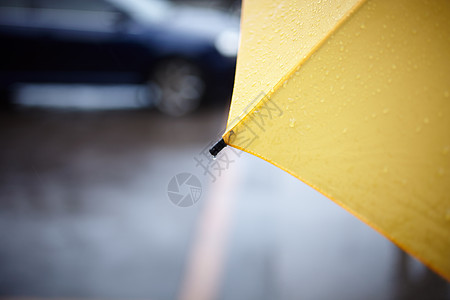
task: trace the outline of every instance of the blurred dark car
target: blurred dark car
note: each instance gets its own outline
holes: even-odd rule
[[[99,84],[144,83],[148,86],[149,96],[159,109],[171,115],[181,115],[193,111],[204,98],[217,98],[209,97],[231,92],[239,37],[239,21],[237,17],[221,11],[203,8],[185,7],[161,0],[0,0],[0,88],[4,94],[11,90],[16,83],[92,83]]]

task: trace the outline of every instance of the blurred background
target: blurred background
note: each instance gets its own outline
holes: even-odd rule
[[[205,152],[220,136],[225,127],[232,89],[239,36],[240,1],[77,0],[0,0],[0,299],[196,299],[450,299],[450,284],[346,211],[295,178],[262,160],[228,147],[215,161]]]

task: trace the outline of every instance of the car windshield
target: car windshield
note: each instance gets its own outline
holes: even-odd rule
[[[125,12],[134,18],[138,19],[144,22],[153,22],[158,21],[164,19],[169,12],[172,4],[167,1],[161,0],[107,0],[111,3],[117,7],[121,8]]]

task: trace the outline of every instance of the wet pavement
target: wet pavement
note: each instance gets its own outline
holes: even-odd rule
[[[176,120],[151,111],[85,111],[20,109],[0,116],[0,297],[62,298],[81,299],[247,299],[450,299],[450,285],[372,229],[314,190],[266,162],[247,154],[233,151],[228,147],[224,150],[230,159],[225,170],[210,169],[216,180],[194,159],[206,160],[201,151],[224,129],[227,107],[220,107]],[[183,172],[190,172],[199,178],[202,188],[200,200],[192,206],[180,209],[169,200],[166,187],[173,176]]]

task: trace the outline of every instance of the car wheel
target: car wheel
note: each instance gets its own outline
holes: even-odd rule
[[[154,68],[148,84],[151,96],[154,100],[158,109],[164,113],[173,116],[180,116],[188,114],[196,110],[204,96],[206,86],[205,79],[199,67],[189,61],[182,59],[171,59],[160,63]]]

